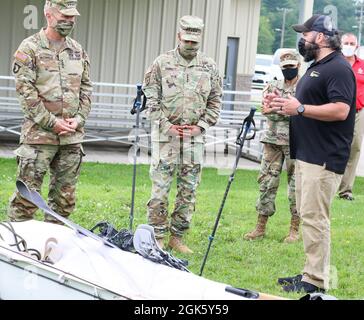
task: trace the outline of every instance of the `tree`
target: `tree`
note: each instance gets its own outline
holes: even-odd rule
[[[332,6],[336,7],[336,11],[338,15],[337,20],[339,30],[345,32],[352,32],[354,31],[352,27],[357,24],[355,17],[355,4],[353,0],[315,0],[314,5],[314,12],[324,14],[330,14],[330,12],[325,12],[325,8],[328,9],[328,6]]]
[[[260,20],[259,35],[258,44],[258,48],[257,52],[261,54],[272,54],[273,48],[273,43],[275,39],[274,31],[272,31],[270,22],[268,18],[263,16]]]
[[[293,24],[297,24],[299,19],[299,8],[297,0],[262,0],[261,9],[261,17],[258,44],[258,52],[260,53],[273,54],[275,50],[280,47],[281,37],[281,32],[274,30],[282,28],[282,12],[277,10],[277,8],[286,8],[293,9],[286,16],[285,32],[284,39],[284,47],[291,48],[296,48],[297,34],[291,27]],[[325,14],[332,14],[328,12],[329,6],[334,6],[337,13],[338,29],[343,32],[357,32],[357,30],[351,27],[357,25],[355,10],[355,2],[352,0],[314,0],[314,13]]]
[[[257,47],[261,50],[264,44],[264,52],[268,54],[273,54],[275,50],[280,47],[282,33],[281,32],[282,26],[283,12],[277,9],[286,8],[291,10],[286,14],[286,18],[284,38],[284,47],[295,47],[296,43],[295,44],[296,38],[294,32],[290,27],[293,24],[298,20],[298,13],[297,4],[295,0],[262,0],[261,17],[268,18],[268,19],[262,23],[264,24],[268,23],[268,25],[261,26],[261,30],[270,30],[270,40],[273,36],[273,44],[270,42],[268,46],[267,41],[267,35],[259,34],[259,38],[258,43],[261,45]],[[268,48],[272,49],[268,52]]]
[[[295,6],[295,2],[291,0],[263,0],[262,3],[262,5],[266,8],[268,12],[275,12],[277,7],[284,7],[291,8]]]

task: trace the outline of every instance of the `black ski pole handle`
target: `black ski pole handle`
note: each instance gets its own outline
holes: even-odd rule
[[[142,86],[141,84],[137,84],[137,95],[136,99],[138,104],[141,105],[142,91]]]
[[[137,95],[135,99],[134,100],[133,106],[131,112],[132,115],[136,114],[138,110],[138,108],[140,112],[144,111],[146,106],[146,98],[143,92],[142,88],[142,84],[137,84]],[[143,97],[143,102],[142,100]],[[142,109],[141,107],[142,105]]]
[[[137,113],[138,109],[140,110],[141,103],[142,91],[142,86],[141,84],[137,84],[137,95],[135,99],[134,98],[133,106],[131,110],[131,114],[133,115]]]
[[[243,123],[242,126],[241,131],[238,136],[237,141],[236,143],[239,145],[245,141],[246,140],[252,140],[255,138],[256,134],[255,130],[254,133],[252,137],[248,138],[247,139],[247,135],[251,129],[252,126],[252,124],[255,129],[255,125],[254,116],[257,109],[254,107],[252,108],[251,109],[249,115],[245,118]]]

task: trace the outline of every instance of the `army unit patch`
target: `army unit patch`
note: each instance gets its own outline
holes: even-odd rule
[[[15,63],[14,64],[13,69],[13,73],[16,74],[18,73],[21,67],[19,64]]]
[[[148,71],[145,76],[145,77],[144,81],[145,85],[149,85],[151,81],[151,73],[153,72],[149,71]]]

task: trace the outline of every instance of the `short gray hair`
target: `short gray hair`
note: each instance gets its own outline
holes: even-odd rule
[[[341,40],[345,37],[354,37],[358,43],[358,39],[356,35],[352,33],[346,33],[341,36]]]

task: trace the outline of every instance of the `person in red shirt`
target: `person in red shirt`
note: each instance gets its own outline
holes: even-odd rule
[[[353,34],[347,33],[342,36],[342,52],[346,59],[351,65],[356,77],[357,85],[356,115],[353,143],[352,141],[350,157],[338,191],[340,198],[348,200],[354,200],[353,193],[352,191],[356,175],[356,171],[360,156],[361,147],[363,142],[364,126],[364,110],[363,112],[364,104],[364,60],[360,59],[355,53],[359,47],[357,37]]]

